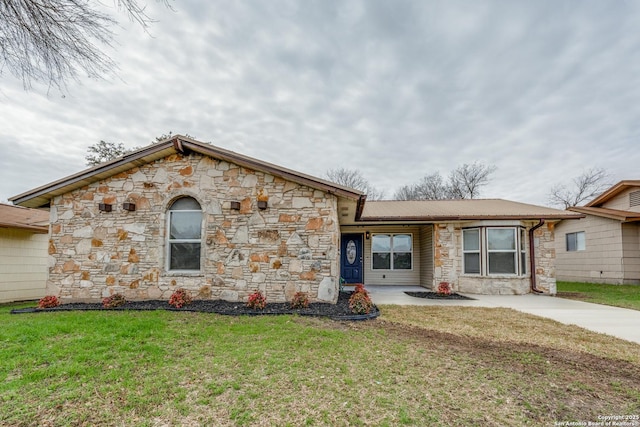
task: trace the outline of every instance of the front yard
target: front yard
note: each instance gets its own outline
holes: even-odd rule
[[[379,320],[352,323],[294,316],[232,317],[210,314],[170,312],[67,312],[9,315],[12,306],[0,306],[0,425],[274,425],[479,425],[552,425],[556,421],[598,421],[598,416],[640,414],[640,345],[505,309],[382,306]]]
[[[640,310],[640,285],[618,285],[598,284],[574,282],[557,282],[558,297],[580,300],[587,302],[614,306],[631,309]]]

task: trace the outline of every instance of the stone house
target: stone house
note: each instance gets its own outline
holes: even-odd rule
[[[625,180],[614,185],[583,207],[573,207],[568,210],[585,215],[578,221],[562,221],[557,228],[558,239],[556,241],[557,265],[558,280],[614,284],[640,284],[640,180]]]
[[[45,296],[48,266],[48,257],[47,252],[49,215],[45,211],[4,204],[0,203],[0,303],[40,298]]]
[[[580,218],[580,214],[502,200],[480,200],[405,202],[367,202],[365,193],[181,136],[175,137],[11,198],[17,205],[50,210],[49,269],[48,292],[67,300],[96,300],[118,292],[130,299],[167,299],[178,286],[189,290],[195,297],[244,301],[255,289],[265,293],[269,301],[287,301],[298,291],[307,292],[313,301],[336,302],[341,278],[348,283],[383,284],[414,284],[432,288],[442,281],[450,281],[457,291],[483,293],[526,293],[533,289],[555,294],[553,225],[561,219]]]

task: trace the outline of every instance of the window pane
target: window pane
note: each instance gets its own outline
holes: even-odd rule
[[[200,239],[202,216],[201,212],[170,212],[171,217],[170,220],[170,239]]]
[[[488,250],[515,250],[516,247],[515,242],[515,229],[488,229]]]
[[[515,252],[494,252],[488,254],[488,260],[489,274],[516,274]]]
[[[566,235],[566,250],[569,251],[576,251],[576,234],[574,233],[569,233],[567,234]]]
[[[474,229],[470,230],[463,230],[463,247],[464,251],[478,251],[480,246],[479,231],[478,229]]]
[[[199,203],[195,199],[188,197],[184,197],[177,200],[171,205],[170,210],[201,210]]]
[[[393,263],[394,261],[393,268],[395,270],[404,270],[408,269],[409,270],[412,268],[411,263],[411,253],[393,253]]]
[[[411,235],[393,235],[393,252],[411,252],[412,248]]]
[[[170,270],[200,270],[200,250],[201,246],[200,243],[170,243]]]
[[[374,235],[372,238],[372,251],[377,252],[379,251],[384,252],[390,252],[391,248],[390,239],[390,235]]]
[[[521,273],[522,275],[526,274],[527,270],[526,265],[526,252],[521,252]]]
[[[373,253],[373,269],[390,269],[390,253]]]
[[[480,253],[464,253],[464,272],[468,274],[480,274]]]
[[[576,234],[576,246],[577,250],[581,251],[586,249],[585,238],[585,233],[583,232],[579,232],[577,233]]]

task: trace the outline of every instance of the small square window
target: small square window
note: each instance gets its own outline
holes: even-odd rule
[[[581,231],[582,232],[568,233],[566,235],[566,251],[584,251],[586,248],[585,232]]]

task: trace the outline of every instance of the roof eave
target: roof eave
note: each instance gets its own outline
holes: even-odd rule
[[[460,215],[444,216],[418,216],[392,217],[388,216],[366,217],[362,217],[356,220],[362,222],[444,222],[448,221],[453,222],[469,221],[492,220],[511,220],[536,221],[541,219],[550,220],[579,219],[586,217],[582,214],[576,214],[574,215],[537,215],[525,216],[519,215],[483,216],[464,216]]]

